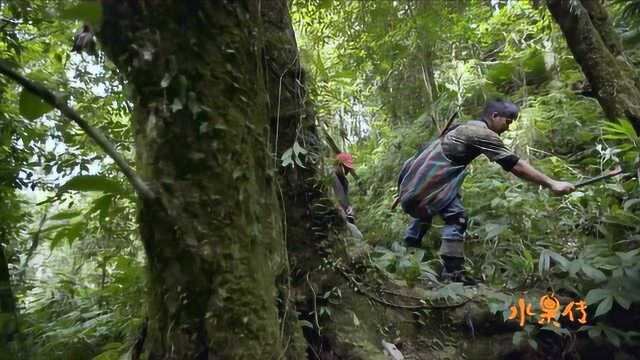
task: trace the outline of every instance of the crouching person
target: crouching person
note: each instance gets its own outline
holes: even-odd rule
[[[433,216],[440,216],[445,224],[441,236],[441,245],[439,253],[443,261],[443,266],[440,276],[442,280],[461,282],[470,285],[477,282],[463,273],[464,255],[464,236],[467,225],[467,219],[459,193],[465,176],[465,167],[481,153],[500,165],[505,171],[509,171],[521,178],[548,188],[555,194],[560,195],[569,193],[575,190],[574,186],[567,182],[553,180],[537,170],[506,148],[499,135],[508,130],[510,125],[518,116],[519,109],[515,104],[505,101],[490,101],[486,106],[480,119],[452,126],[412,159],[406,162],[399,181],[399,202],[404,211],[414,219],[406,231],[404,239],[406,246],[419,247],[422,239],[430,227]]]

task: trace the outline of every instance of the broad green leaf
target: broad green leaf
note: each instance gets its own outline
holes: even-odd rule
[[[25,118],[29,120],[34,120],[38,118],[52,110],[53,110],[53,107],[31,92],[25,89],[23,89],[20,95],[19,102],[19,106],[20,114]]]
[[[617,254],[623,262],[627,262],[632,261],[634,257],[638,255],[639,252],[640,254],[640,248],[625,252],[616,252],[616,256]]]
[[[593,305],[599,302],[606,297],[611,295],[611,291],[609,289],[605,289],[597,288],[598,289],[593,289],[588,292],[586,298],[585,298],[587,305]]]
[[[522,331],[518,331],[514,333],[512,339],[512,343],[517,346],[519,346],[522,341],[524,336],[524,332]]]
[[[611,310],[613,303],[613,297],[609,295],[610,296],[607,296],[605,300],[600,303],[597,308],[594,317],[599,317],[597,316],[603,315],[607,313]]]
[[[629,211],[630,208],[635,205],[639,203],[640,203],[640,199],[638,198],[634,198],[636,199],[632,199],[625,201],[623,206],[625,211]]]
[[[593,327],[588,330],[589,337],[593,339],[598,337],[601,335],[602,331],[603,330],[599,327]]]
[[[123,193],[124,191],[118,182],[110,179],[104,176],[94,175],[78,175],[67,182],[59,189],[58,194],[61,194],[67,191],[73,190],[78,191],[99,191],[107,193]]]
[[[606,336],[609,341],[617,347],[620,347],[621,342],[620,337],[614,330],[607,327],[604,327],[603,329]]]
[[[95,26],[100,26],[102,19],[102,9],[101,5],[99,1],[82,1],[77,4],[73,6],[67,8],[61,11],[61,18],[68,20],[75,20],[84,21],[89,23]]]
[[[571,261],[569,265],[569,272],[571,276],[575,276],[576,274],[580,269],[582,265],[582,261],[581,259],[577,259],[572,261]]]
[[[551,258],[557,262],[563,270],[567,270],[569,266],[569,260],[568,260],[563,256],[559,254],[549,250],[546,250],[546,252],[549,256]]]
[[[589,264],[583,262],[582,267],[582,271],[591,279],[592,279],[597,282],[602,282],[606,280],[607,280],[607,278],[602,271],[599,270]]]
[[[582,271],[590,278],[597,282],[602,282],[606,280],[606,277],[604,273],[589,264],[583,262],[582,267]]]
[[[626,310],[629,310],[632,301],[629,299],[620,294],[615,294],[614,297],[617,303]]]

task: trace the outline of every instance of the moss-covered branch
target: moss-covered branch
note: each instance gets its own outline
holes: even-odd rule
[[[129,181],[140,196],[146,199],[151,200],[155,198],[155,195],[140,177],[127,162],[121,154],[117,151],[115,147],[100,130],[92,126],[84,119],[71,107],[66,102],[61,96],[55,94],[48,89],[28,79],[4,64],[0,61],[0,73],[15,81],[29,91],[60,111],[66,117],[74,122],[110,157],[111,157]]]

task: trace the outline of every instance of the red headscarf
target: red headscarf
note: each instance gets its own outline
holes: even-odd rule
[[[336,157],[341,164],[350,169],[354,169],[353,160],[353,158],[351,154],[343,152],[339,153],[338,153]]]

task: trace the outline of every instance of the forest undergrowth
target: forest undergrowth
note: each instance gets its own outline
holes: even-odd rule
[[[517,154],[554,178],[575,182],[598,175],[619,165],[627,175],[580,188],[568,196],[554,197],[548,191],[522,181],[481,157],[470,165],[462,196],[470,222],[465,239],[466,269],[499,295],[485,301],[489,311],[506,322],[512,306],[522,297],[539,313],[541,294],[554,293],[564,301],[584,300],[588,306],[586,324],[564,321],[558,326],[529,323],[510,335],[513,342],[535,349],[548,331],[563,339],[588,338],[604,352],[626,354],[636,351],[640,343],[640,183],[637,177],[640,140],[629,120],[608,120],[548,10],[536,1],[460,2],[434,1],[292,1],[290,11],[309,93],[315,107],[317,126],[327,131],[340,147],[354,154],[359,180],[353,180],[350,193],[356,212],[356,222],[370,251],[358,269],[341,274],[356,288],[362,286],[353,274],[364,273],[390,287],[418,289],[428,283],[428,297],[445,301],[464,298],[469,289],[437,282],[440,221],[436,223],[417,251],[406,248],[401,241],[410,217],[390,207],[397,192],[397,176],[403,162],[437,134],[455,112],[458,122],[477,118],[487,100],[499,98],[515,101],[523,110],[504,140]],[[0,232],[20,321],[0,317],[7,333],[16,334],[10,344],[27,359],[118,359],[130,355],[145,328],[147,283],[144,251],[138,232],[136,198],[115,164],[68,122],[61,122],[48,105],[0,77],[0,121]],[[101,14],[89,5],[64,6],[41,0],[25,4],[0,5],[1,20],[19,19],[0,26],[2,61],[22,68],[32,78],[55,87],[113,141],[130,162],[134,160],[131,89],[101,53],[71,54],[69,39],[83,22],[95,20]],[[636,1],[607,1],[607,7],[624,42],[626,55],[636,72],[640,63],[640,4]],[[329,328],[345,302],[337,287],[313,295],[322,304],[300,318],[306,328]],[[307,150],[296,141],[279,166],[302,166]],[[342,269],[343,264],[324,260],[324,267]],[[173,80],[168,73],[161,85],[165,89]],[[323,169],[326,183],[332,168]]]

